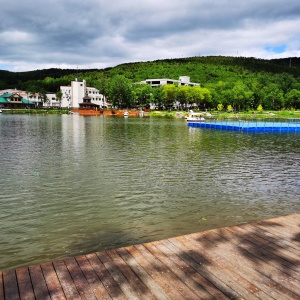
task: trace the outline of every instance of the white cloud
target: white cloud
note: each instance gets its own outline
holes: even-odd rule
[[[0,39],[2,46],[5,46],[7,44],[15,45],[26,44],[30,44],[35,42],[36,40],[33,34],[27,32],[16,30],[12,30],[10,31],[4,31],[0,32]]]
[[[101,68],[129,62],[201,55],[210,55],[251,56],[265,58],[272,58],[277,55],[299,56],[300,16],[300,3],[290,0],[286,0],[284,6],[280,0],[267,0],[263,1],[253,0],[246,1],[230,0],[188,0],[184,1],[172,0],[159,1],[151,0],[116,0],[109,2],[102,0],[90,0],[83,2],[72,0],[49,0],[45,2],[34,0],[23,0],[22,2],[10,1],[0,10],[0,18],[6,22],[0,23],[0,38],[5,47],[0,47],[0,64],[11,70],[29,70],[53,67],[64,68]],[[284,49],[283,53],[276,53],[275,49]]]

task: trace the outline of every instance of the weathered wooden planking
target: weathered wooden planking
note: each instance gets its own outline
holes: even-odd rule
[[[17,279],[19,291],[20,296],[21,300],[35,300],[35,297],[31,280],[28,268],[21,268],[16,270]]]
[[[3,274],[0,270],[0,299],[4,299],[4,285],[3,278]]]
[[[75,257],[49,263],[0,272],[0,300],[22,300],[105,299],[228,299],[271,300],[278,299],[287,300],[300,298],[300,214],[218,229],[163,240]]]
[[[52,300],[64,300],[66,299],[60,283],[52,263],[46,263],[41,265],[41,266],[43,273],[49,292],[49,294]],[[20,294],[22,294],[21,291]]]
[[[53,263],[58,279],[60,282],[65,295],[66,299],[70,300],[74,299],[75,300],[80,300],[81,298],[77,290],[74,282],[64,262],[65,261],[57,261]]]
[[[4,294],[6,299],[20,299],[19,295],[17,279],[15,270],[14,270],[3,271]]]
[[[40,265],[36,265],[34,266],[30,266],[29,269],[30,276],[32,283],[33,288],[36,299],[40,299],[51,300],[48,288],[43,275],[42,270]]]

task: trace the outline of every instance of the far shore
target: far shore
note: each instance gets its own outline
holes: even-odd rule
[[[237,112],[213,111],[209,111],[194,110],[197,112],[203,113],[203,116],[209,115],[209,118],[220,120],[225,119],[286,119],[300,119],[300,110],[292,110],[270,111],[259,111]],[[67,109],[1,109],[3,114],[42,114],[46,115],[53,114],[68,114],[71,112]],[[184,118],[188,115],[188,111],[180,111],[174,110],[170,111],[164,110],[154,110],[145,113],[145,116],[152,117]],[[112,115],[121,115],[120,112],[127,110],[125,109],[123,110],[104,110],[103,115],[107,116]],[[134,117],[139,114],[136,114],[138,110],[131,109],[127,109],[129,116]],[[117,111],[119,113],[110,113],[113,111]]]

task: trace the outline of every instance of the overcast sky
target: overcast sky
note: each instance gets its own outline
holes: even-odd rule
[[[0,70],[23,71],[50,68],[99,68],[112,67],[122,63],[184,57],[217,55],[265,58],[291,57],[300,56],[300,1],[293,0],[146,0],[5,0],[0,0]]]

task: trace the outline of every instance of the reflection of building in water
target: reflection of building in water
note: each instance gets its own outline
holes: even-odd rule
[[[85,122],[84,118],[77,115],[62,115],[62,138],[63,150],[69,158],[74,158],[72,159],[78,160],[83,159],[85,148],[86,143],[85,142],[86,135]]]

